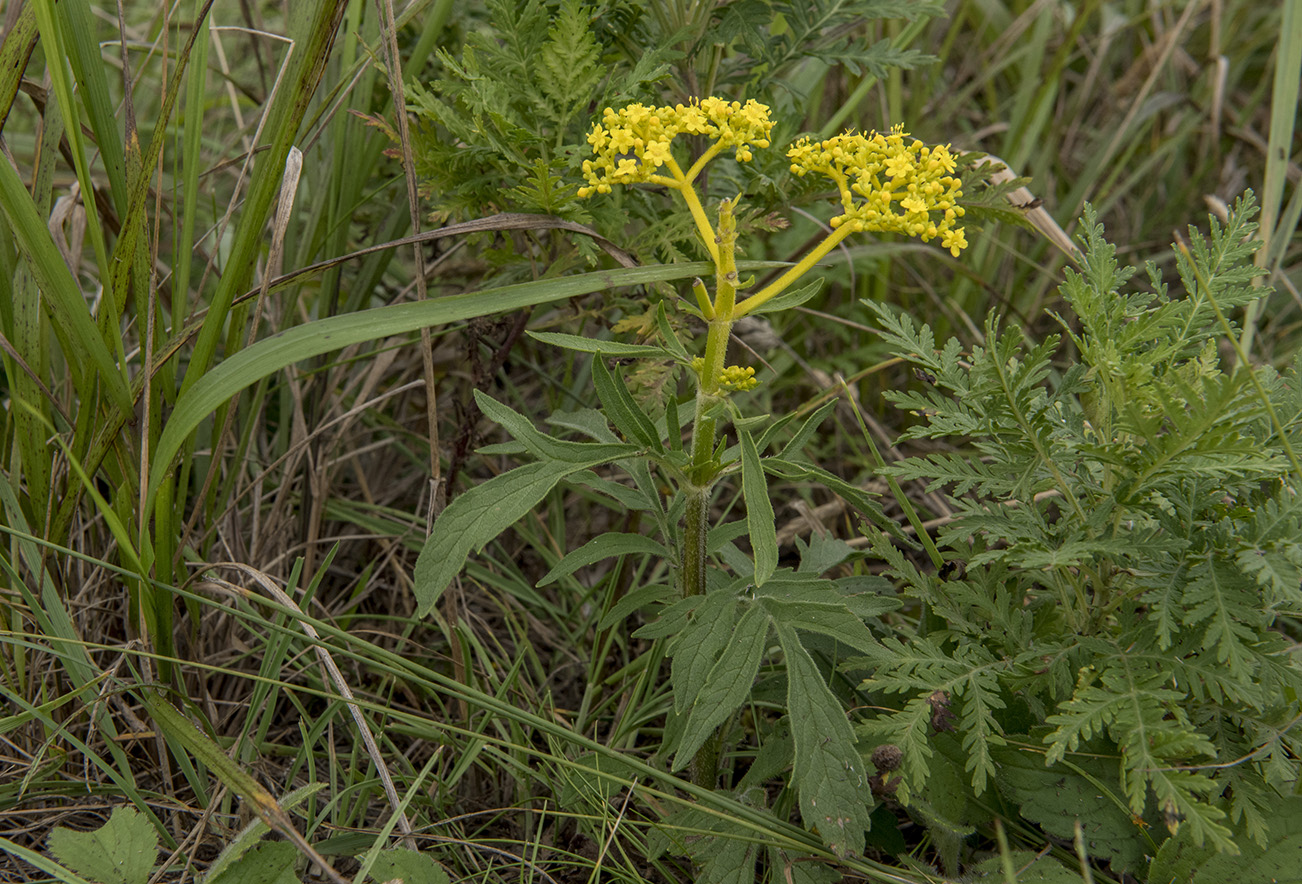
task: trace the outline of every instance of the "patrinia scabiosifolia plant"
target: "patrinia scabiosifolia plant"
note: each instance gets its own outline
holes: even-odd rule
[[[1251,196],[1205,239],[1192,230],[1191,246],[1175,251],[1183,297],[1172,297],[1152,265],[1148,290],[1127,290],[1134,268],[1120,267],[1091,210],[1085,216],[1086,260],[1079,273],[1069,271],[1061,293],[1071,312],[1060,317],[1072,347],[1056,336],[1032,345],[1018,329],[987,319],[984,346],[966,353],[955,339],[938,348],[929,327],[871,303],[892,350],[918,367],[933,386],[886,396],[924,419],[903,438],[962,442],[965,449],[910,458],[889,468],[895,477],[946,489],[955,514],[937,537],[949,561],[940,574],[923,573],[882,536],[874,546],[926,612],[916,635],[875,644],[867,656],[868,688],[884,704],[902,696],[897,712],[876,716],[862,728],[871,740],[896,747],[898,799],[924,804],[956,832],[985,818],[990,786],[1053,834],[1070,839],[1075,819],[1083,819],[1092,855],[1111,859],[1113,871],[1137,873],[1171,831],[1176,842],[1232,852],[1268,842],[1283,796],[1297,790],[1302,678],[1297,662],[1298,613],[1302,611],[1302,475],[1296,455],[1302,416],[1302,359],[1281,378],[1269,369],[1225,368],[1217,344],[1235,339],[1226,317],[1264,292],[1253,286]]]
[[[607,109],[588,137],[593,156],[582,166],[587,183],[579,193],[590,198],[627,185],[662,185],[686,202],[714,272],[713,294],[700,279],[694,285],[695,309],[707,325],[704,343],[680,340],[660,307],[656,318],[663,346],[633,345],[542,332],[534,337],[601,357],[592,361],[593,382],[609,425],[584,427],[591,441],[566,440],[541,432],[526,417],[483,394],[476,394],[484,414],[501,424],[535,460],[461,494],[439,517],[417,564],[416,588],[422,612],[430,610],[472,550],[478,550],[538,504],[558,483],[568,480],[611,495],[611,472],[598,476],[593,469],[612,464],[628,478],[615,496],[653,518],[660,537],[607,533],[566,557],[543,579],[546,583],[609,556],[651,552],[673,563],[678,585],[636,588],[602,623],[617,622],[639,607],[656,606],[660,617],[639,634],[663,642],[670,657],[674,710],[666,732],[674,770],[689,767],[696,784],[716,789],[723,729],[747,702],[774,635],[785,664],[791,737],[772,771],[789,767],[802,818],[839,855],[862,852],[873,801],[853,729],[809,640],[869,652],[879,647],[864,622],[897,606],[874,578],[828,579],[820,576],[849,554],[826,563],[810,555],[800,569],[778,568],[778,544],[766,476],[826,485],[869,513],[877,508],[860,489],[801,459],[802,446],[829,411],[825,407],[804,421],[785,445],[777,446],[780,431],[791,421],[744,416],[735,395],[755,387],[754,369],[726,363],[732,324],[743,316],[787,308],[813,295],[817,286],[788,291],[819,259],[851,233],[874,230],[938,240],[956,255],[965,245],[954,160],[946,146],[929,147],[901,132],[841,135],[821,142],[802,140],[787,151],[794,174],[827,176],[840,194],[841,210],[825,240],[764,288],[748,292],[736,264],[738,199],[722,199],[712,217],[697,192],[702,172],[721,152],[731,151],[740,163],[770,144],[771,122],[767,106],[708,98],[685,105]],[[621,376],[607,367],[607,357],[674,360],[695,386],[687,445],[676,395],[668,395],[663,416],[653,418],[630,394]],[[738,479],[747,510],[744,523],[713,527],[711,501],[719,485]],[[757,848],[743,841],[705,850],[699,840],[686,850],[740,869]],[[740,526],[749,537],[752,557],[740,557],[732,543]],[[688,135],[706,146],[698,156],[688,156]],[[671,494],[664,498],[652,471],[667,479]],[[738,790],[762,786],[763,782],[737,784]],[[735,445],[723,437],[729,424]]]

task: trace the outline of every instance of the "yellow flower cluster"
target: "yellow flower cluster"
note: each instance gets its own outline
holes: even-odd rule
[[[734,366],[726,366],[722,371],[720,377],[720,385],[725,388],[740,391],[749,391],[758,385],[759,381],[754,376],[756,370],[752,367]]]
[[[580,197],[610,192],[612,185],[648,182],[677,186],[685,177],[675,162],[670,150],[671,141],[679,134],[704,135],[716,143],[707,153],[711,156],[723,149],[734,148],[738,161],[749,161],[752,156],[750,147],[769,147],[769,134],[774,124],[769,118],[770,108],[751,99],[744,104],[710,97],[685,105],[650,107],[637,103],[617,110],[606,108],[600,123],[595,125],[587,138],[596,158],[583,162],[583,172],[589,184],[578,191]],[[658,173],[666,165],[674,177],[668,179]]]
[[[952,175],[957,165],[947,146],[929,147],[916,139],[906,144],[907,134],[898,125],[886,135],[846,133],[818,143],[805,137],[790,148],[791,171],[801,177],[813,171],[834,180],[840,192],[844,213],[830,220],[833,227],[851,224],[850,233],[868,230],[898,232],[928,241],[938,236],[955,257],[967,244],[963,229],[953,225],[965,212],[956,202],[961,196],[960,181]],[[856,203],[855,194],[864,199]]]
[[[755,369],[751,367],[745,367],[734,365],[725,367],[720,371],[719,386],[724,389],[739,391],[749,391],[758,385],[759,381],[755,376]],[[691,368],[699,374],[704,370],[705,361],[703,357],[695,357],[691,362]]]

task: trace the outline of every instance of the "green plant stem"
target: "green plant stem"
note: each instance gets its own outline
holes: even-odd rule
[[[720,424],[713,415],[719,404],[719,381],[728,353],[728,338],[732,333],[732,313],[737,294],[737,227],[732,218],[732,204],[725,200],[719,207],[719,258],[715,264],[716,286],[710,330],[706,334],[706,354],[697,379],[697,410],[691,426],[691,465],[687,471],[687,504],[682,535],[682,597],[699,595],[706,591],[706,536],[710,530],[710,493],[717,470],[715,463],[715,440]]]
[[[702,365],[697,377],[698,383],[691,450],[692,458],[684,491],[687,498],[684,519],[681,586],[683,598],[704,594],[706,586],[706,544],[709,526],[709,499],[718,470],[714,454],[718,425],[715,413],[721,402],[720,383],[735,313],[737,274],[735,261],[736,227],[733,211],[736,201],[724,200],[720,204],[717,234],[713,238],[716,273],[716,290]],[[717,781],[719,756],[721,752],[721,734],[716,732],[697,752],[691,766],[692,781],[703,788],[713,789]],[[681,190],[690,205],[699,206],[699,201],[690,185]]]
[[[699,198],[691,184],[701,165],[700,161],[685,175],[672,157],[666,161],[666,166],[674,177],[672,182],[666,182],[681,194],[697,224],[703,242],[713,261],[718,265],[720,249],[715,232],[709,222]]]
[[[700,787],[712,790],[716,788],[718,779],[719,761],[722,749],[723,728],[719,727],[705,741],[695,755],[690,766],[690,771],[693,783]]]
[[[681,587],[683,598],[703,594],[705,590],[705,550],[708,531],[708,516],[709,488],[693,486],[687,488],[687,501],[684,523]]]
[[[813,265],[839,244],[844,239],[857,230],[854,224],[844,224],[837,228],[825,239],[796,264],[759,292],[747,298],[736,307],[734,318],[739,318],[746,315],[782,292],[811,269]]]

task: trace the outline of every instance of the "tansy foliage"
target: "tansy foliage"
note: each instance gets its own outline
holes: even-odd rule
[[[754,0],[726,4],[712,35],[716,42],[734,42],[745,50],[723,60],[720,79],[744,81],[749,91],[773,86],[764,81],[800,60],[812,57],[841,64],[856,76],[865,70],[878,77],[884,77],[893,69],[905,70],[932,62],[932,57],[913,49],[898,49],[887,38],[871,43],[863,40],[857,26],[867,19],[914,19],[945,14],[943,4],[927,0]]]
[[[635,63],[608,64],[611,49],[592,28],[589,11],[577,0],[551,4],[538,0],[522,3],[494,0],[488,4],[489,29],[469,33],[459,58],[440,50],[441,75],[432,83],[408,83],[408,103],[419,124],[413,139],[414,161],[425,192],[436,210],[454,216],[471,216],[499,211],[540,212],[578,220],[588,217],[576,201],[576,187],[570,182],[576,159],[573,148],[594,107],[642,95],[667,73],[666,53],[654,49],[641,54]]]
[[[635,255],[670,261],[695,258],[693,224],[686,212],[667,213],[660,194],[626,190],[618,201],[585,204],[576,198],[581,189],[606,187],[617,180],[649,181],[670,154],[666,139],[642,134],[643,154],[630,145],[594,157],[583,143],[586,136],[632,126],[632,116],[645,111],[638,126],[653,116],[687,134],[710,135],[716,148],[745,163],[751,146],[766,145],[770,129],[803,127],[807,109],[792,98],[806,89],[800,62],[811,59],[883,76],[894,67],[909,68],[930,60],[923,52],[893,48],[888,40],[865,44],[858,34],[876,19],[933,17],[943,13],[942,4],[871,0],[822,0],[815,4],[743,0],[722,5],[714,15],[693,15],[693,28],[679,28],[644,5],[621,0],[592,5],[573,0],[489,0],[485,20],[468,33],[459,55],[439,50],[436,72],[407,84],[408,109],[417,122],[412,139],[413,159],[423,192],[438,218],[469,218],[501,212],[543,213],[590,225]],[[776,155],[762,158],[739,180],[732,167],[716,168],[705,200],[754,186],[773,200],[789,189],[785,167]],[[717,98],[692,99],[687,83],[702,94],[743,89],[768,105]],[[715,72],[707,80],[669,75],[700,65]],[[582,238],[574,246],[588,260],[598,256]],[[592,115],[607,107],[615,118],[592,125]],[[580,171],[586,160],[593,174],[585,184]]]
[[[928,327],[871,304],[891,349],[936,379],[926,390],[887,392],[893,402],[926,418],[903,438],[959,442],[966,450],[907,458],[888,471],[945,491],[956,516],[936,538],[956,573],[943,579],[922,572],[882,538],[876,544],[907,592],[928,606],[919,634],[869,652],[867,689],[903,700],[897,711],[870,719],[865,731],[901,746],[904,799],[928,780],[932,730],[949,724],[933,715],[939,697],[961,733],[972,790],[980,794],[1000,772],[995,748],[1006,741],[1012,698],[1039,724],[1045,763],[1071,776],[1073,753],[1086,750],[1114,757],[1106,784],[1138,819],[1155,814],[1172,831],[1187,831],[1193,842],[1233,853],[1239,834],[1261,842],[1267,835],[1267,814],[1298,779],[1296,722],[1302,674],[1281,628],[1302,609],[1302,519],[1297,464],[1299,364],[1281,378],[1268,368],[1226,367],[1216,345],[1232,328],[1219,320],[1264,291],[1253,287],[1252,197],[1239,201],[1225,226],[1212,219],[1207,238],[1191,230],[1191,248],[1176,252],[1183,297],[1171,296],[1151,266],[1148,289],[1127,288],[1135,269],[1119,266],[1091,210],[1084,217],[1085,264],[1080,274],[1069,271],[1061,292],[1070,311],[1059,317],[1078,355],[1072,360],[1058,335],[1036,344],[990,317],[984,345],[964,354],[956,340],[938,348]]]

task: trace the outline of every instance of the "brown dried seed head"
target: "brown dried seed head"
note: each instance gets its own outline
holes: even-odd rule
[[[874,749],[871,755],[871,761],[879,771],[888,772],[898,770],[902,764],[903,752],[899,747],[893,744],[883,744]]]

